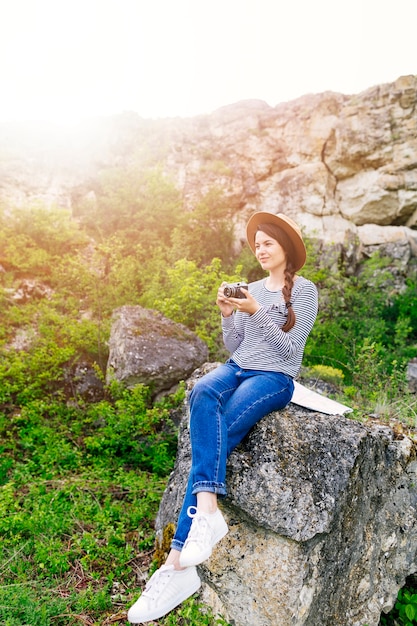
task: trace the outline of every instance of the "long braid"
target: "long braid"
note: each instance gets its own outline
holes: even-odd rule
[[[295,272],[292,267],[290,262],[288,262],[284,273],[285,279],[285,284],[282,289],[282,291],[286,305],[287,311],[287,318],[286,322],[282,327],[283,332],[287,332],[294,326],[296,319],[291,300],[292,290],[294,283],[294,278]]]
[[[287,332],[295,325],[296,317],[292,307],[291,299],[295,273],[291,258],[293,249],[292,244],[287,234],[274,224],[266,223],[258,225],[258,230],[266,233],[277,241],[284,248],[286,259],[286,267],[284,273],[284,277],[285,283],[282,290],[287,310],[287,319],[282,328],[283,332]]]

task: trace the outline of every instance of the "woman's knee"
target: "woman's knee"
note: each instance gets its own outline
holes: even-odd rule
[[[206,394],[208,390],[208,386],[206,381],[205,381],[203,377],[202,379],[198,380],[191,391],[190,390],[189,398],[189,402],[191,406],[196,400],[197,400]]]
[[[196,382],[193,388],[190,393],[189,397],[190,401],[200,396],[211,395],[217,395],[217,389],[219,388],[218,394],[220,393],[223,382],[223,376],[221,375],[220,368],[219,368],[205,375]]]

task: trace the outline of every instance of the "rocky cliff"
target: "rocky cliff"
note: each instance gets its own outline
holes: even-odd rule
[[[366,246],[415,236],[408,230],[417,226],[417,75],[399,78],[395,83],[376,87],[352,97],[331,93],[311,95],[271,108],[264,103],[256,101],[245,102],[218,110],[209,117],[194,121],[184,133],[183,140],[174,145],[167,160],[167,167],[175,175],[189,202],[211,184],[220,185],[238,211],[238,223],[243,226],[248,214],[255,209],[288,213],[309,231],[331,242],[342,242],[349,231],[358,234]]]
[[[66,132],[48,127],[26,128],[0,127],[1,160],[0,165],[0,199],[8,203],[22,203],[30,198],[71,208],[74,197],[84,193],[91,199],[94,178],[101,169],[134,162],[147,168],[158,162],[181,189],[186,206],[192,211],[194,202],[213,186],[222,190],[235,215],[237,239],[243,236],[243,226],[249,213],[256,209],[286,213],[296,219],[307,231],[329,242],[344,242],[348,233],[357,234],[365,247],[398,241],[415,251],[417,246],[417,76],[403,76],[393,83],[380,85],[353,96],[328,92],[304,97],[272,107],[261,101],[244,101],[220,109],[208,115],[185,119],[144,120],[132,113],[106,120],[96,120]]]

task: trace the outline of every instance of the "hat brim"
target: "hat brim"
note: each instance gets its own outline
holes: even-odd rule
[[[294,221],[283,214],[274,214],[266,212],[257,212],[251,216],[247,223],[246,230],[247,240],[250,247],[255,254],[255,238],[259,225],[268,223],[273,224],[285,232],[292,242],[293,248],[293,254],[290,256],[296,272],[302,268],[306,260],[306,248],[299,227]]]

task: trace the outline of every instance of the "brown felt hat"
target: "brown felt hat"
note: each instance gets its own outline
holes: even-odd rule
[[[282,213],[274,214],[267,212],[257,212],[250,217],[246,227],[247,240],[251,249],[255,254],[255,236],[259,225],[264,224],[272,224],[284,231],[289,238],[293,247],[293,251],[290,256],[296,272],[305,264],[306,258],[306,249],[302,237],[301,231],[298,225],[290,218]]]

